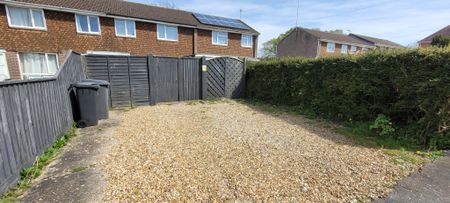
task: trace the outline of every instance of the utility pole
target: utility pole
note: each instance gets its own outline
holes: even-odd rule
[[[239,19],[242,20],[242,14],[243,10],[242,9],[238,10],[240,11],[240,15]]]

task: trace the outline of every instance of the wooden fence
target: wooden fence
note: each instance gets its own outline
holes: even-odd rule
[[[53,144],[55,140],[61,136],[65,131],[69,130],[73,122],[71,102],[68,91],[71,84],[84,78],[80,55],[72,52],[68,54],[65,62],[54,77],[41,79],[5,82],[0,82],[0,195],[16,182],[20,175],[20,171],[25,167],[32,165],[38,155],[42,154],[45,149]]]
[[[112,108],[121,107],[125,107],[154,104],[160,102],[195,100],[210,98],[223,97],[237,98],[243,96],[245,81],[245,61],[239,59],[224,57],[207,60],[204,58],[194,58],[190,57],[182,58],[161,57],[149,56],[115,56],[89,55],[85,56],[87,77],[94,79],[106,80],[111,83],[110,92],[110,104]]]

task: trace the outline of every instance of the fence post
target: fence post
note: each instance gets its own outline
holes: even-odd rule
[[[133,90],[131,79],[132,81],[131,77],[130,62],[130,58],[128,55],[127,60],[128,75],[129,83],[129,89],[130,93],[129,91],[130,101],[130,106],[133,107],[133,98],[132,94]]]
[[[242,88],[243,93],[239,96],[246,97],[247,97],[246,92],[246,80],[247,80],[246,76],[247,62],[247,58],[244,58],[243,61],[243,66],[242,81],[242,86],[243,90]]]
[[[184,97],[184,91],[183,84],[184,80],[183,74],[184,70],[182,70],[181,60],[182,60],[181,58],[177,58],[177,73],[178,91],[178,101],[182,101]]]
[[[112,84],[111,77],[109,62],[109,56],[106,56],[106,66],[108,77],[108,81],[111,85]],[[108,91],[109,91],[109,104],[111,109],[113,107],[112,102],[112,90],[111,90],[112,88],[110,84]]]
[[[207,82],[208,78],[207,76],[208,72],[208,68],[206,64],[206,58],[204,57],[203,56],[200,60],[201,82],[201,99],[203,100],[207,99]]]
[[[156,90],[154,80],[155,75],[154,71],[155,63],[154,57],[153,55],[149,55],[147,58],[147,63],[149,88],[149,101],[150,105],[155,105],[156,103]]]

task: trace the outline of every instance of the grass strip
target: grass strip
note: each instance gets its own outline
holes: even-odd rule
[[[60,138],[55,141],[53,145],[45,150],[43,154],[37,157],[35,163],[31,166],[22,170],[20,174],[20,178],[16,186],[12,188],[7,192],[0,198],[0,203],[6,203],[15,202],[19,196],[23,194],[25,190],[31,186],[32,181],[41,175],[42,169],[50,163],[56,157],[63,147],[67,145],[68,142],[71,138],[76,136],[76,129],[75,125],[72,125],[71,129],[64,133]]]

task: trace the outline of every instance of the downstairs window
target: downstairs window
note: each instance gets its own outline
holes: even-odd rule
[[[24,79],[32,79],[37,78],[50,77],[54,75],[58,71],[59,67],[57,56],[57,54],[47,53],[19,53],[19,57],[23,78]]]

